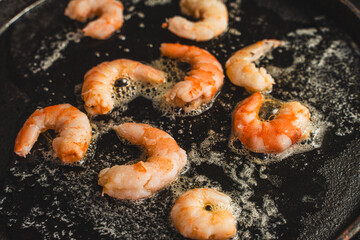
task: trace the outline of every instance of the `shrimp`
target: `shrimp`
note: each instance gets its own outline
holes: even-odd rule
[[[162,27],[165,28],[167,27],[170,31],[180,37],[197,41],[207,41],[216,37],[225,32],[228,27],[228,12],[226,7],[224,3],[220,0],[181,0],[180,3],[181,12],[186,15],[195,17],[197,19],[202,19],[197,22],[192,22],[182,17],[178,16],[168,19],[166,23],[163,23]]]
[[[123,23],[123,7],[122,3],[116,0],[71,0],[65,10],[65,15],[74,20],[85,22],[88,18],[92,18],[96,16],[100,16],[97,20],[90,22],[83,30],[85,36],[89,36],[96,39],[104,39],[108,38],[111,34],[122,27]]]
[[[233,131],[235,135],[242,143],[245,147],[251,151],[261,153],[278,153],[282,152],[300,140],[306,137],[306,132],[310,119],[310,113],[308,109],[298,102],[293,102],[283,103],[281,107],[272,120],[266,121],[262,121],[259,116],[259,112],[262,105],[267,100],[258,92],[243,100],[236,108],[233,114]]]
[[[21,157],[25,157],[29,153],[41,132],[44,132],[49,129],[53,129],[58,135],[52,142],[54,152],[64,163],[71,163],[77,161],[84,157],[91,140],[92,134],[92,130],[88,118],[85,114],[69,104],[58,104],[60,105],[49,106],[39,110],[36,110],[26,121],[17,136],[15,143],[14,152]]]
[[[175,179],[181,170],[185,165],[187,161],[186,152],[180,148],[174,139],[170,135],[163,131],[146,124],[132,123],[125,123],[114,127],[114,129],[120,137],[124,138],[133,144],[142,146],[147,150],[148,158],[146,162],[141,161],[135,164],[129,165],[117,165],[110,168],[106,168],[100,171],[99,175],[98,184],[103,187],[102,195],[106,194],[112,197],[120,199],[139,199],[149,197],[159,190],[163,188]]]
[[[227,75],[233,84],[244,87],[248,92],[259,92],[270,90],[272,89],[272,86],[275,82],[271,75],[267,73],[264,68],[257,68],[253,62],[263,56],[273,48],[280,46],[283,42],[278,40],[270,39],[266,39],[241,49],[236,52],[228,59],[225,66]]]
[[[184,80],[177,83],[174,87],[164,94],[166,101],[171,102],[175,105],[183,108],[187,112],[194,110],[204,103],[210,102],[212,100],[223,84],[224,78],[223,70],[221,65],[214,56],[207,51],[194,46],[180,45],[182,44],[162,43],[160,49],[162,55],[168,57],[177,59],[191,64],[192,70],[188,72]]]
[[[88,113],[92,115],[105,114],[111,111],[114,107],[114,101],[112,97],[113,89],[116,80],[124,78],[135,81],[141,80],[141,81],[153,83],[161,83],[165,81],[165,74],[161,71],[140,63],[139,62],[126,59],[119,59],[109,62],[104,62],[94,67],[85,74],[84,81],[82,88],[82,97],[85,103],[85,108]]]
[[[213,189],[201,188],[191,190],[182,195],[175,203],[171,211],[171,218],[173,223],[178,230],[184,237],[194,239],[227,239],[233,237],[236,233],[235,219],[231,211],[231,201],[230,197]]]

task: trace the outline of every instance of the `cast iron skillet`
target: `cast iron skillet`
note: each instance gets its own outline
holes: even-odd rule
[[[226,1],[230,14],[230,30],[219,38],[203,43],[197,43],[178,38],[160,27],[165,18],[180,14],[177,1],[124,1],[126,20],[121,32],[104,41],[78,37],[77,30],[84,25],[70,20],[62,15],[67,1],[46,0],[40,2],[0,34],[0,44],[1,137],[0,144],[1,152],[0,233],[6,239],[183,239],[170,224],[169,215],[172,205],[180,193],[195,187],[215,187],[230,195],[237,210],[237,239],[334,239],[360,214],[359,163],[360,68],[358,44],[346,33],[343,26],[332,20],[325,8],[311,1],[257,0]],[[85,72],[102,61],[120,58],[129,58],[148,63],[160,58],[158,49],[160,42],[177,42],[199,46],[212,52],[222,64],[236,49],[265,38],[274,38],[287,41],[288,45],[273,52],[273,56],[261,62],[278,81],[270,95],[281,100],[298,100],[310,107],[315,123],[325,130],[321,146],[308,152],[294,154],[277,163],[271,163],[272,159],[265,155],[251,154],[256,158],[271,164],[257,165],[250,161],[248,156],[235,153],[228,145],[231,128],[231,113],[236,104],[249,95],[241,88],[233,86],[228,79],[212,107],[199,116],[173,118],[166,116],[147,99],[140,97],[131,102],[126,111],[94,119],[94,123],[106,123],[113,119],[117,122],[128,120],[149,123],[170,133],[189,154],[189,164],[178,180],[149,199],[134,202],[116,200],[106,196],[101,197],[101,189],[97,184],[97,173],[104,167],[126,163],[140,156],[138,148],[121,143],[113,132],[102,133],[91,147],[85,162],[69,166],[43,155],[50,151],[48,140],[53,134],[42,135],[28,159],[18,158],[12,150],[15,137],[25,120],[36,108],[67,102],[83,110],[78,90]],[[359,29],[359,22],[353,22],[351,27]],[[23,7],[30,2],[23,1]]]

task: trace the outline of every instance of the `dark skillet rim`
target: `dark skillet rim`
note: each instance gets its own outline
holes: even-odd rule
[[[326,9],[330,16],[331,17],[341,24],[341,25],[356,42],[360,48],[360,31],[355,26],[360,26],[360,4],[356,5],[354,2],[359,0],[316,0],[322,7]]]

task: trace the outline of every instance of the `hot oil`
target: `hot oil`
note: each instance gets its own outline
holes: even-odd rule
[[[64,57],[61,53],[65,50],[69,43],[73,42],[76,43],[80,43],[82,36],[83,38],[83,33],[79,29],[75,31],[70,31],[65,34],[65,40],[62,34],[58,34],[53,37],[48,37],[41,42],[41,46],[35,55],[33,61],[29,64],[29,68],[33,75],[41,71],[45,71],[55,63],[55,62]],[[50,53],[44,57],[43,54],[45,53]],[[48,46],[48,44],[50,41],[52,45]]]

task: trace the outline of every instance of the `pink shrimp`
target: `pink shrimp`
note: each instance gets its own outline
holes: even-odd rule
[[[56,155],[65,163],[69,163],[77,161],[84,157],[91,140],[92,133],[91,132],[91,127],[87,116],[76,108],[68,104],[60,104],[58,105],[50,106],[34,112],[27,120],[18,134],[15,143],[14,152],[21,157],[25,157],[30,151],[37,139],[40,133],[53,128],[58,135],[53,141],[53,148]]]
[[[121,138],[122,137],[134,144],[143,146],[147,151],[149,157],[146,162],[141,161],[135,164],[129,165],[119,165],[103,169],[99,174],[98,184],[103,187],[103,193],[118,199],[139,199],[149,197],[159,190],[165,187],[176,178],[181,170],[185,165],[187,161],[186,152],[180,148],[174,139],[170,135],[165,132],[146,124],[132,123],[124,123],[113,128]]]
[[[261,153],[278,153],[282,152],[298,141],[306,136],[306,129],[310,120],[310,113],[308,109],[298,102],[293,102],[283,103],[281,107],[272,120],[268,121],[262,121],[259,116],[259,112],[262,105],[266,100],[260,93],[255,93],[248,98],[242,101],[236,108],[233,114],[233,131],[235,135],[242,143],[245,147],[251,151]]]
[[[126,78],[132,81],[141,81],[153,83],[161,83],[165,81],[165,74],[161,71],[140,63],[139,62],[126,59],[120,59],[109,62],[104,62],[94,67],[85,74],[84,81],[82,88],[82,96],[85,103],[85,108],[88,113],[92,115],[105,114],[111,111],[114,107],[114,101],[112,97],[113,89],[115,81],[119,79]]]
[[[122,27],[123,23],[123,10],[124,8],[121,2],[116,0],[71,0],[65,10],[65,15],[72,19],[84,22],[89,18],[92,18],[96,16],[100,16],[97,20],[90,22],[83,30],[85,36],[89,36],[96,39],[104,39],[108,38],[111,34]]]
[[[192,68],[183,81],[176,83],[174,87],[164,94],[166,101],[171,102],[175,105],[183,108],[186,112],[197,109],[201,104],[209,102],[212,100],[223,84],[224,76],[222,67],[215,57],[205,50],[194,46],[188,46],[179,44],[163,43],[160,48],[162,55],[167,57],[176,59],[191,64]]]
[[[197,22],[192,22],[180,16],[176,16],[167,20],[167,22],[162,25],[163,28],[167,27],[171,32],[181,37],[197,41],[207,41],[218,36],[224,32],[225,32],[228,26],[228,12],[226,7],[224,3],[220,0],[181,0],[180,3],[181,12],[186,15],[195,17],[197,19],[202,19]]]
[[[278,40],[272,39],[267,39],[255,43],[239,50],[230,57],[226,63],[226,72],[231,82],[236,85],[244,87],[248,92],[255,92],[271,90],[272,86],[275,82],[271,75],[267,73],[264,68],[257,68],[253,62],[263,56],[273,48],[280,46],[283,42]]]
[[[231,201],[230,197],[213,189],[201,188],[191,190],[182,195],[175,203],[171,211],[171,218],[173,223],[178,230],[184,237],[194,239],[226,239],[234,237],[236,233],[235,219],[231,211]]]

